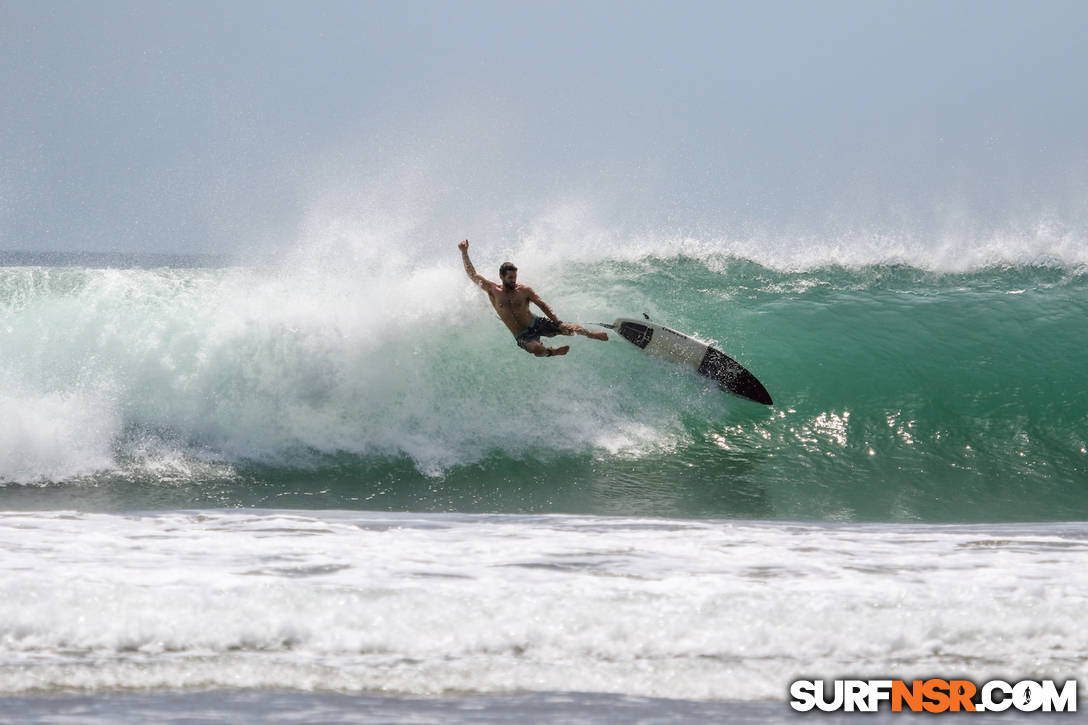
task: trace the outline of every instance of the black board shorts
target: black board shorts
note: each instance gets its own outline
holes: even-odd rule
[[[548,319],[540,317],[535,317],[531,325],[527,330],[516,336],[516,344],[523,349],[527,349],[527,345],[533,342],[538,342],[541,336],[552,337],[560,334],[560,327]]]

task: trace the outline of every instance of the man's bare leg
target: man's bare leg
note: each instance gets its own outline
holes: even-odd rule
[[[578,334],[595,340],[604,341],[608,341],[608,334],[602,331],[590,331],[578,325],[564,323],[560,327],[560,333],[566,335]]]
[[[559,355],[566,355],[569,351],[570,347],[566,345],[556,348],[548,348],[538,341],[534,341],[527,344],[524,349],[538,357],[545,357]]]

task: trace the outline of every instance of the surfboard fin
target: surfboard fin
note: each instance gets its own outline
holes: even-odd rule
[[[643,313],[643,317],[648,321],[652,321],[648,314],[644,312]]]

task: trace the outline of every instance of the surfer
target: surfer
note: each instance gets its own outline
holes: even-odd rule
[[[569,351],[569,345],[553,348],[547,347],[540,342],[540,338],[558,335],[570,336],[576,334],[603,341],[608,339],[607,333],[589,331],[577,325],[563,323],[530,287],[517,284],[517,267],[511,262],[505,262],[499,267],[500,284],[489,281],[476,272],[468,256],[468,239],[458,244],[466,272],[470,279],[484,290],[499,317],[515,337],[518,346],[537,357],[564,355]],[[534,316],[528,307],[530,303],[535,304],[547,317]]]

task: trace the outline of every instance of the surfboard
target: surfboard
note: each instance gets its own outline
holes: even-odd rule
[[[692,368],[699,374],[717,382],[722,389],[739,396],[767,405],[772,405],[772,399],[765,387],[755,376],[737,362],[715,347],[672,329],[652,322],[648,319],[642,320],[619,318],[611,325],[599,323],[614,330],[623,338],[645,352]]]

